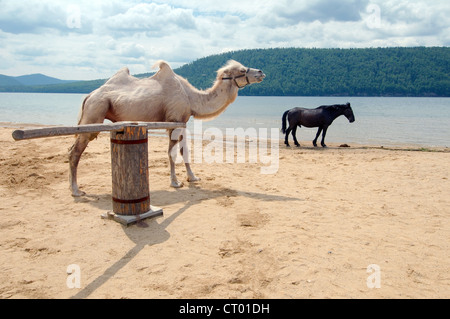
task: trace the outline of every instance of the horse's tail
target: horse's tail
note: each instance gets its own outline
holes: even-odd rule
[[[285,112],[282,117],[282,133],[285,134],[286,132],[286,122],[287,116],[289,112],[289,110]]]

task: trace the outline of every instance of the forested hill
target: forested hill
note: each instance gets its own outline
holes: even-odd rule
[[[249,86],[240,91],[240,95],[281,96],[438,96],[450,96],[450,47],[415,47],[411,48],[379,48],[357,49],[303,49],[297,48],[275,49],[258,49],[229,52],[198,59],[175,70],[176,73],[186,78],[197,88],[204,89],[211,87],[216,75],[216,71],[230,59],[238,61],[246,66],[263,70],[267,77],[262,83]],[[0,91],[88,93],[103,84],[106,80],[98,80],[64,84],[40,86],[0,87]],[[135,75],[141,77],[150,76],[150,74]]]
[[[245,50],[207,57],[186,65],[175,71],[185,77],[196,87],[205,88],[210,86],[215,76],[214,71],[229,59],[235,59],[246,66],[263,70],[267,77],[262,83],[250,86],[241,91],[240,95],[291,96],[330,96],[334,95],[365,96],[450,96],[450,47],[412,48],[335,49],[298,49],[294,48],[278,49]]]

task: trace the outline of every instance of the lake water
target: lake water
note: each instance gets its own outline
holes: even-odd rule
[[[236,101],[222,114],[217,119],[202,122],[203,131],[213,127],[221,129],[225,135],[225,128],[281,128],[281,118],[284,111],[297,106],[312,108],[322,105],[351,103],[355,115],[356,121],[351,125],[345,117],[339,117],[330,127],[327,134],[326,142],[335,143],[354,143],[392,146],[401,145],[433,146],[450,147],[450,98],[408,98],[386,97],[238,97]],[[31,93],[0,93],[0,122],[29,123],[55,125],[76,125],[79,108],[86,94],[53,94]],[[310,146],[317,129],[303,127],[297,130],[297,137],[301,144]],[[187,128],[193,133],[193,121],[189,120]]]

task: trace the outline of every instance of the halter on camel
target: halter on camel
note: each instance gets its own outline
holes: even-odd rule
[[[240,76],[232,77],[222,78],[222,80],[234,80],[234,81],[236,85],[239,89],[246,87],[247,85],[251,84],[248,78],[248,74],[250,70],[250,68],[247,68],[246,74],[238,75]],[[241,86],[237,83],[236,79],[241,78],[243,77],[247,77],[246,78],[247,83],[242,86]]]

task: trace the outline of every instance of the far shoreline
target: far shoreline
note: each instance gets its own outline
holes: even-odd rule
[[[322,95],[260,95],[246,94],[241,92],[238,97],[271,97],[280,98],[287,97],[285,98],[300,97],[305,97],[318,98],[322,97],[345,98],[407,98],[450,98],[449,95],[426,94],[420,95],[412,95],[404,94],[406,95],[396,94],[370,95],[368,94],[352,95],[340,94],[332,95],[334,94]],[[0,94],[4,93],[9,94],[59,94],[63,95],[67,94],[80,95],[86,95],[91,94],[93,90],[92,91],[80,92],[46,92],[34,91],[0,91]]]
[[[375,149],[401,151],[417,151],[450,153],[450,147],[446,146],[439,146],[419,144],[409,143],[367,143],[347,142],[343,141],[341,142],[327,142],[327,149],[343,149],[347,148],[356,149]],[[68,125],[54,125],[34,123],[3,122],[0,122],[0,128],[11,129],[25,129],[51,127],[66,126]],[[304,144],[298,148],[292,145],[289,148],[293,150],[325,150],[321,147],[316,148],[311,145],[304,143],[309,141],[299,141]],[[167,133],[162,130],[149,130],[149,136],[163,138],[167,138]],[[284,137],[280,133],[280,148],[286,148],[283,143]],[[203,143],[211,141],[203,138]],[[99,134],[110,134],[107,132],[102,132]],[[188,139],[197,138],[194,136],[193,138],[189,136]],[[226,142],[226,136],[224,136],[224,142]],[[57,138],[57,136],[49,138]]]

